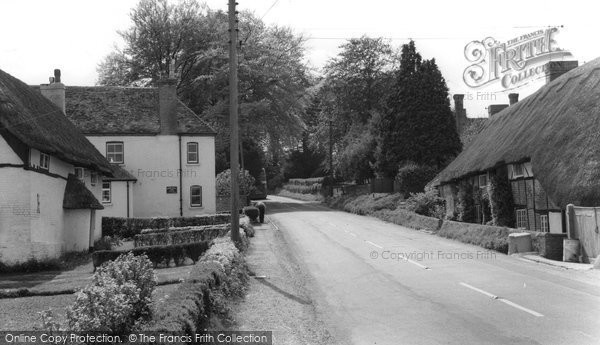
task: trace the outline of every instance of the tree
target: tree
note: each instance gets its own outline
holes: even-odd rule
[[[226,155],[229,138],[228,95],[228,25],[227,12],[212,10],[194,0],[185,0],[172,4],[166,0],[141,0],[130,15],[133,25],[120,33],[124,40],[124,47],[109,54],[98,66],[98,83],[102,85],[141,86],[155,85],[156,81],[174,72],[179,77],[178,96],[217,131],[216,145],[217,157]],[[240,137],[250,138],[263,147],[282,152],[285,145],[292,145],[300,138],[304,124],[301,117],[308,100],[307,88],[311,83],[309,70],[304,61],[304,39],[287,28],[264,24],[260,19],[248,12],[241,12],[239,16],[240,39],[243,43],[239,49]]]
[[[390,84],[396,56],[390,45],[381,38],[364,37],[351,39],[342,45],[340,54],[329,61],[325,68],[325,78],[318,83],[314,102],[319,110],[317,119],[311,129],[311,142],[321,146],[322,151],[329,150],[323,144],[333,140],[334,163],[337,174],[347,179],[362,181],[373,176],[371,165],[374,161],[373,151],[375,146],[374,135],[371,130],[372,118],[382,111],[383,97]]]
[[[410,161],[420,165],[432,166],[441,169],[460,152],[461,146],[452,114],[448,97],[448,89],[444,79],[436,64],[435,59],[423,60],[417,51],[414,42],[410,41],[402,47],[399,69],[395,73],[394,82],[387,102],[387,108],[375,125],[377,129],[377,148],[375,154],[376,160],[375,169],[385,176],[392,177],[396,175],[399,166],[405,162]]]

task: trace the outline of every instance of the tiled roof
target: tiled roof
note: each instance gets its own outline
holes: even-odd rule
[[[0,132],[5,131],[27,146],[57,157],[66,162],[106,173],[110,172],[109,163],[85,137],[77,127],[66,118],[61,109],[43,96],[40,92],[33,89],[21,81],[0,69]]]
[[[160,133],[159,100],[158,88],[108,87],[103,86],[93,87],[66,86],[66,114],[85,134],[98,134],[102,135],[115,134],[156,134]],[[178,126],[178,132],[184,134],[215,135],[215,131],[197,115],[180,101],[177,108]]]

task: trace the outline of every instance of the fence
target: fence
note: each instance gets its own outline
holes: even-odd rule
[[[569,222],[569,238],[575,239],[579,239],[581,247],[581,254],[586,262],[590,258],[598,257],[600,254],[600,235],[599,231],[600,213],[600,207],[579,207],[568,205],[567,208],[567,213],[572,215],[573,220]]]

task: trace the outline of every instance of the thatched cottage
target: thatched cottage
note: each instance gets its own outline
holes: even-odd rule
[[[454,161],[445,168],[435,179],[441,194],[446,199],[448,216],[463,217],[465,221],[484,223],[496,216],[503,225],[545,232],[565,233],[565,207],[569,204],[580,206],[600,206],[600,116],[600,59],[596,59],[557,78],[550,78],[547,84],[525,99],[508,107],[491,117],[483,129]]]
[[[41,259],[58,256],[61,252],[87,250],[100,235],[100,217],[96,211],[104,208],[100,201],[102,175],[112,176],[111,166],[105,158],[65,116],[61,108],[21,81],[0,70],[0,261],[10,264],[33,258]],[[86,177],[81,173],[85,170],[90,172]]]

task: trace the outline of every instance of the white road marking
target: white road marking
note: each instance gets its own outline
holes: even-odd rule
[[[530,309],[524,307],[511,301],[497,296],[483,290],[470,285],[463,282],[459,283],[461,285],[485,295],[495,300],[497,300],[520,310],[528,313],[537,317],[543,317],[543,314],[541,314],[537,312]]]
[[[423,265],[417,262],[407,258],[405,258],[405,260],[424,269],[429,270],[430,270],[430,267]]]
[[[367,243],[371,245],[380,249],[383,249],[383,247],[374,243],[370,241],[364,241]]]

